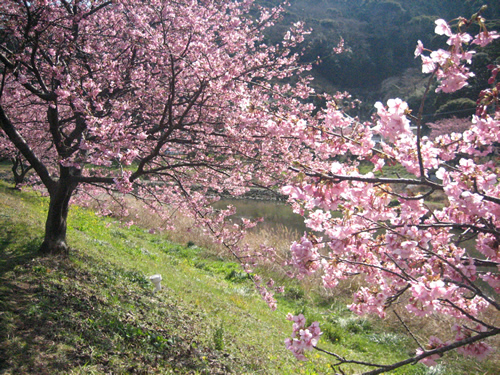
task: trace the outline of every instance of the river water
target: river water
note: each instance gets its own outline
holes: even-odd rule
[[[222,199],[215,203],[214,208],[223,209],[230,205],[234,206],[236,209],[236,214],[231,217],[237,219],[245,218],[250,219],[256,219],[261,217],[265,220],[257,226],[260,227],[273,228],[279,225],[281,225],[292,231],[296,231],[301,235],[306,229],[303,218],[303,217],[293,212],[290,206],[283,202],[276,201],[235,199]]]

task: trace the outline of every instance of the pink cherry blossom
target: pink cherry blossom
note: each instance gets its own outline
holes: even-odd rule
[[[439,19],[435,21],[436,26],[435,31],[436,34],[440,35],[444,35],[450,37],[452,34],[451,28],[448,25],[446,21],[442,19]]]
[[[313,322],[309,327],[305,328],[306,321],[302,313],[294,317],[290,312],[287,316],[287,320],[294,321],[292,337],[285,340],[285,347],[292,352],[297,359],[302,360],[307,360],[304,353],[313,349],[317,344],[322,333],[317,322]]]
[[[432,335],[429,339],[429,343],[427,346],[428,349],[435,349],[444,346],[444,343],[438,338]],[[427,357],[420,361],[421,362],[427,366],[434,366],[437,364],[436,360],[440,358],[440,354],[434,354],[432,355]],[[421,349],[417,349],[417,355],[421,355],[425,352]]]
[[[423,44],[419,39],[417,42],[417,46],[414,52],[414,54],[415,58],[422,55],[424,48]]]
[[[476,36],[472,42],[473,44],[477,44],[481,46],[482,47],[484,47],[492,42],[496,39],[500,38],[500,34],[497,33],[497,31],[483,31],[476,35]]]

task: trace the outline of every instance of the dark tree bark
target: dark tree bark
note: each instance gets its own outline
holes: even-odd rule
[[[20,189],[20,187],[24,181],[28,172],[32,169],[31,165],[26,165],[24,164],[22,159],[20,153],[17,155],[12,160],[13,164],[12,169],[15,185],[15,189]]]
[[[44,241],[39,251],[43,254],[67,254],[68,250],[66,242],[67,217],[69,209],[69,204],[71,196],[76,188],[77,184],[73,179],[74,176],[79,176],[80,172],[73,168],[60,167],[61,178],[58,181],[52,178],[47,168],[31,149],[28,144],[5,113],[0,104],[0,127],[6,134],[19,151],[26,159],[30,165],[37,173],[48,190],[50,198],[49,210],[46,223],[46,229]]]
[[[72,178],[80,174],[80,171],[74,168],[61,167],[61,177],[57,183],[55,189],[50,190],[50,200],[45,229],[45,237],[39,251],[42,254],[65,255],[68,253],[69,249],[66,242],[67,220],[71,197],[77,186],[77,182]]]
[[[39,251],[43,254],[68,254],[68,247],[66,243],[67,219],[69,208],[69,203],[71,196],[71,192],[66,188],[61,186],[57,189],[57,193],[55,195],[50,197],[50,203],[45,228],[45,237]]]

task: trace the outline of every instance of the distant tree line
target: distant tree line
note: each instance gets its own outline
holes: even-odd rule
[[[401,96],[413,107],[421,102],[422,90],[408,79],[408,69],[419,69],[413,54],[415,44],[418,38],[431,49],[442,43],[442,38],[434,34],[435,20],[441,17],[452,20],[462,15],[472,16],[485,4],[488,8],[481,14],[488,19],[488,28],[492,30],[500,30],[500,2],[492,0],[432,0],[423,2],[416,0],[290,0],[291,5],[286,11],[283,19],[277,27],[285,29],[291,22],[305,21],[307,27],[312,28],[312,33],[306,38],[305,51],[301,62],[312,62],[317,87],[327,91],[337,90],[342,91],[347,90],[367,102],[367,108],[372,108],[372,102],[381,96],[393,97],[395,95]],[[489,77],[486,66],[500,56],[500,42],[479,50],[474,60],[472,69],[476,72],[476,78],[470,81],[469,86],[453,95],[430,95],[426,102],[429,113],[433,113],[431,120],[452,116],[465,117],[473,113],[477,96]],[[341,38],[345,39],[348,51],[339,55],[331,52]],[[383,89],[383,82],[392,77],[402,77],[396,86]],[[281,0],[261,0],[262,5],[277,5]],[[420,72],[414,72],[416,76],[421,77]],[[272,39],[273,35],[281,35],[278,33],[267,36]]]

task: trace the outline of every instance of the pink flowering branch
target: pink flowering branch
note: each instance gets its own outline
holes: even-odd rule
[[[461,282],[449,279],[448,282],[453,283],[466,288],[474,292],[475,294],[480,296],[493,306],[500,311],[500,304],[496,302],[493,298],[491,298],[487,295],[475,284],[471,278],[466,275],[453,263],[444,257],[431,250],[418,246],[421,250],[431,256],[435,257],[439,259],[445,264],[446,264],[461,276],[462,281],[466,281],[467,285],[462,284]],[[381,227],[385,227],[387,230],[394,231],[394,228],[382,224]],[[454,307],[457,307],[457,305],[448,300],[445,301]],[[470,318],[472,317],[468,313],[464,314]],[[462,309],[458,308],[462,313],[465,311]],[[395,232],[398,236],[401,234]],[[439,227],[440,225],[435,226]]]
[[[356,364],[371,367],[378,367],[378,369],[365,372],[361,375],[375,375],[384,373],[410,364],[414,364],[427,358],[433,356],[440,356],[445,353],[467,345],[469,345],[493,336],[500,334],[500,328],[496,328],[483,332],[482,332],[474,336],[469,337],[465,339],[451,343],[435,349],[423,351],[423,353],[390,365],[385,365],[353,360],[349,360],[335,353],[316,347],[315,349],[328,355],[330,355],[339,361],[331,365],[333,366],[339,366],[345,364]]]
[[[500,310],[498,300],[477,281],[478,276],[496,291],[500,291],[498,244],[500,240],[500,197],[498,169],[495,163],[493,145],[500,141],[500,112],[486,109],[499,104],[494,90],[484,90],[478,102],[478,114],[473,117],[469,128],[461,134],[444,134],[432,140],[421,135],[423,107],[433,82],[437,80],[437,91],[453,92],[467,85],[467,79],[473,76],[467,65],[474,54],[463,46],[469,43],[485,45],[498,38],[497,33],[486,31],[483,18],[477,15],[470,20],[459,19],[459,30],[455,33],[444,20],[436,20],[436,33],[447,37],[448,48],[430,52],[418,41],[415,57],[421,56],[423,73],[431,73],[417,116],[411,116],[407,103],[399,99],[389,99],[386,104],[376,103],[377,114],[372,123],[360,124],[351,120],[333,103],[328,103],[325,110],[318,114],[316,123],[308,128],[301,139],[315,152],[315,158],[306,162],[298,160],[288,169],[297,174],[296,182],[282,189],[297,212],[304,216],[306,225],[313,231],[321,234],[321,241],[307,234],[291,245],[291,262],[298,278],[318,272],[325,288],[334,288],[339,281],[360,274],[369,286],[362,286],[354,295],[354,303],[348,307],[357,314],[375,313],[382,317],[395,301],[402,303],[409,313],[421,317],[437,314],[447,315],[456,321],[479,323],[473,342],[463,341],[468,334],[457,334],[454,341],[445,343],[431,335],[427,351],[415,340],[419,348],[416,356],[393,365],[372,365],[380,368],[369,373],[379,373],[419,361],[430,366],[446,351],[457,349],[459,353],[483,358],[492,351],[482,339],[498,334],[498,329],[483,312]],[[383,168],[386,161],[403,166],[412,177],[385,177]],[[463,32],[460,27],[473,22],[479,23],[481,31],[475,38]],[[472,239],[480,256],[472,257],[462,243]],[[360,161],[373,163],[373,171],[361,174],[358,165]],[[352,363],[371,365],[368,361],[352,362],[333,353],[339,361],[337,365]],[[440,209],[427,203],[435,197],[446,200]],[[489,84],[495,85],[498,71],[493,68]],[[374,135],[382,138],[378,146],[383,153],[376,152]],[[303,355],[298,344],[290,348],[295,355]],[[417,134],[413,134],[409,120],[416,122]]]
[[[316,178],[320,181],[328,181],[334,183],[338,183],[344,181],[356,181],[369,183],[374,184],[393,184],[416,185],[422,185],[429,186],[438,190],[442,190],[442,185],[436,183],[429,180],[414,179],[408,178],[396,178],[374,177],[369,177],[348,175],[326,174],[319,172],[307,171],[301,170],[295,167],[290,167],[289,170],[299,173],[304,173],[306,176]]]
[[[492,325],[485,322],[484,320],[478,319],[459,306],[448,299],[443,299],[442,302],[451,306],[455,309],[459,311],[470,320],[475,322],[491,330],[496,328]],[[499,309],[497,304],[496,308]],[[494,303],[491,304],[494,305]]]

